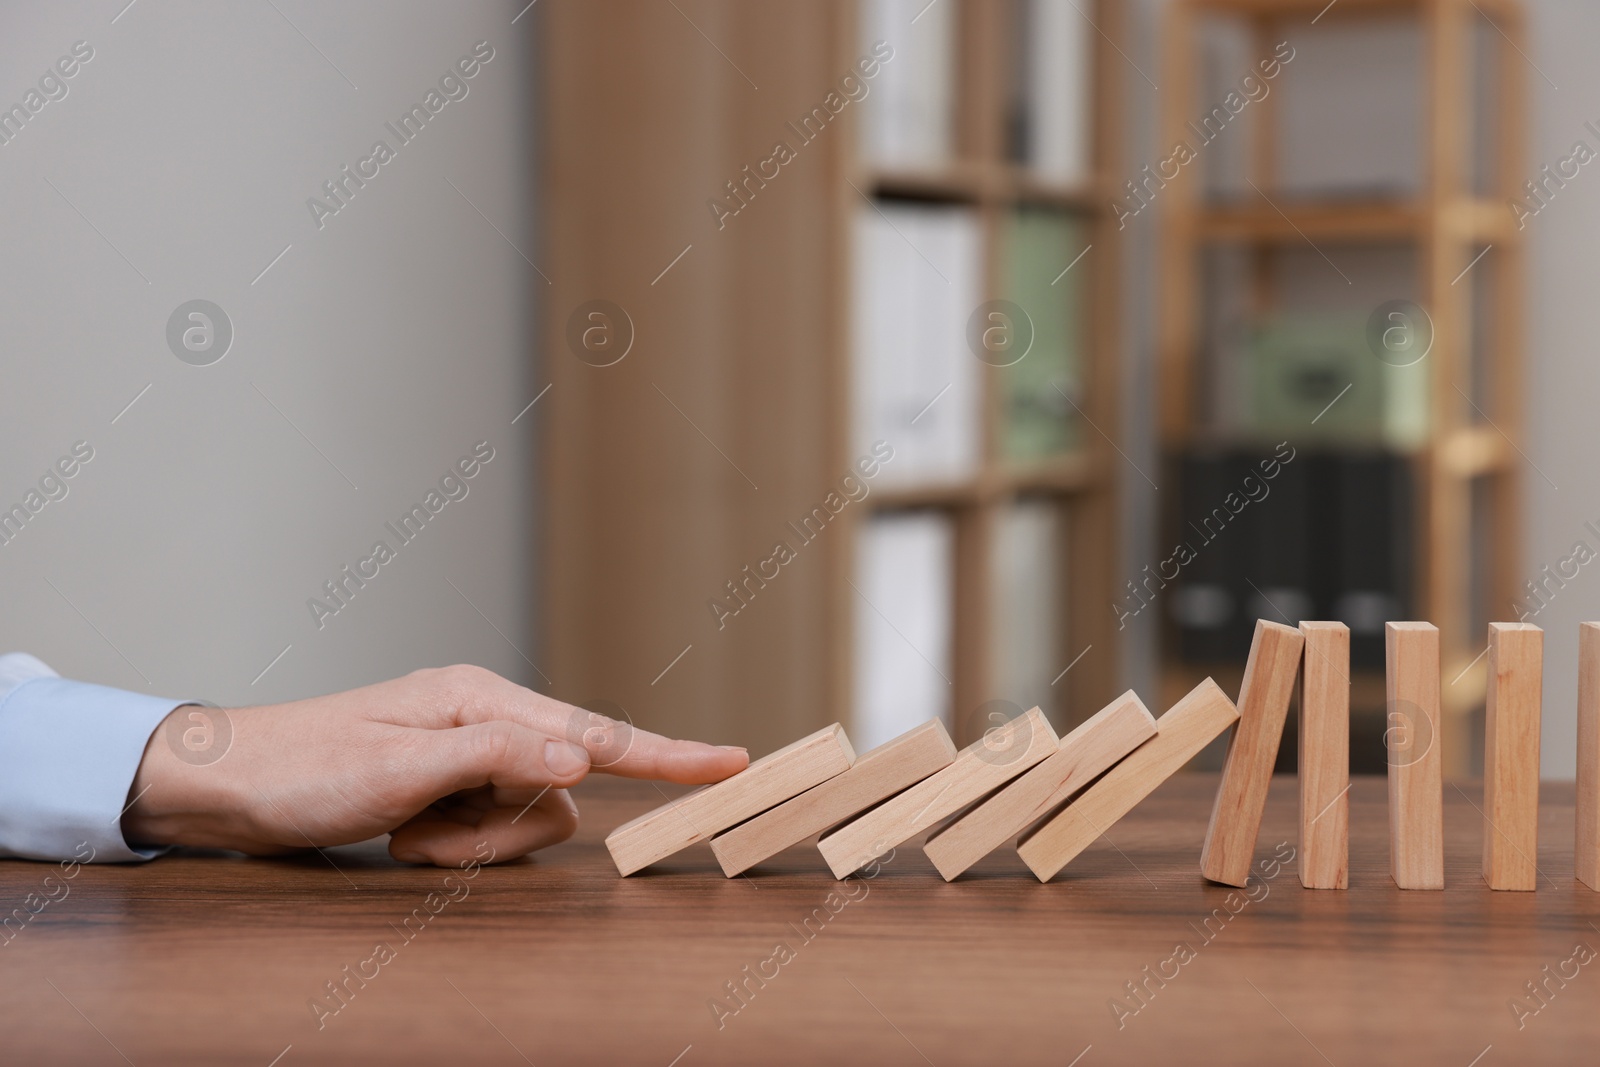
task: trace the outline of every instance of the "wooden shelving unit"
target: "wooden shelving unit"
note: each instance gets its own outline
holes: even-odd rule
[[[939,0],[956,10],[955,154],[947,167],[871,170],[858,155],[862,103],[853,103],[738,215],[720,227],[704,206],[822,99],[862,57],[862,7],[850,0],[750,4],[728,0],[621,0],[603,5],[540,5],[545,117],[540,128],[544,215],[541,357],[536,376],[552,388],[520,425],[538,425],[544,461],[538,661],[554,695],[570,700],[609,699],[645,728],[769,751],[835,720],[850,723],[855,681],[853,568],[862,523],[892,509],[936,509],[955,518],[953,727],[966,732],[965,713],[993,697],[991,585],[995,518],[1012,500],[1045,497],[1067,515],[1062,666],[1094,646],[1057,685],[1065,726],[1110,700],[1118,674],[1111,591],[1116,543],[1116,242],[1106,232],[1109,177],[1117,168],[1119,3],[1076,3],[1095,19],[1094,174],[1071,188],[1041,180],[1006,156],[1002,135],[1014,2]],[[1067,211],[1089,225],[1093,250],[1073,271],[1089,275],[1091,317],[1079,406],[1093,423],[1074,454],[1018,467],[995,453],[996,374],[986,372],[982,464],[958,483],[880,485],[848,507],[724,628],[706,607],[835,485],[860,455],[852,438],[852,241],[864,196],[964,205],[983,225],[986,289],[998,289],[997,231],[1015,204]],[[570,316],[596,298],[625,309],[637,339],[625,360],[600,368],[571,353]]]
[[[1048,459],[1021,464],[1000,455],[996,425],[1001,416],[1001,371],[983,365],[978,466],[961,480],[886,487],[870,496],[868,514],[932,508],[954,519],[955,549],[952,728],[960,745],[974,740],[986,724],[971,713],[998,694],[992,650],[995,531],[1003,510],[1021,500],[1045,500],[1062,510],[1066,534],[1060,556],[1067,589],[1057,591],[1063,614],[1057,666],[1064,668],[1089,649],[1059,681],[1053,718],[1062,729],[1085,719],[1113,697],[1119,673],[1115,620],[1110,612],[1117,565],[1117,493],[1122,464],[1113,446],[1118,424],[1118,247],[1108,194],[1121,149],[1120,63],[1113,42],[1121,35],[1121,5],[1112,0],[1077,4],[1095,26],[1091,99],[1093,167],[1086,181],[1069,185],[1043,180],[1028,165],[1006,158],[1004,80],[1013,63],[1019,3],[957,0],[954,156],[935,171],[871,167],[857,156],[848,161],[849,179],[873,197],[965,206],[976,212],[982,232],[985,299],[1002,298],[1002,225],[1017,208],[1048,208],[1084,223],[1093,250],[1075,269],[1087,272],[1087,321],[1079,449]],[[839,595],[847,601],[856,594],[841,581]],[[847,361],[855,356],[842,344],[838,353]]]
[[[1348,22],[1406,19],[1420,29],[1423,56],[1417,89],[1422,95],[1421,182],[1413,196],[1303,200],[1279,192],[1275,163],[1275,96],[1266,97],[1257,143],[1244,164],[1250,180],[1264,194],[1242,202],[1206,203],[1193,179],[1165,188],[1160,339],[1163,444],[1170,455],[1180,452],[1202,435],[1192,403],[1197,370],[1200,256],[1206,248],[1228,244],[1245,249],[1252,263],[1258,311],[1272,307],[1273,254],[1282,247],[1328,242],[1332,247],[1409,244],[1415,251],[1420,301],[1433,320],[1428,439],[1410,455],[1421,502],[1415,542],[1417,616],[1441,627],[1446,722],[1443,741],[1447,775],[1468,775],[1474,757],[1472,716],[1483,707],[1486,622],[1507,617],[1515,595],[1522,469],[1515,445],[1522,423],[1521,320],[1522,240],[1504,204],[1520,192],[1526,49],[1522,8],[1515,0],[1296,0],[1183,0],[1171,10],[1162,84],[1177,90],[1166,99],[1164,142],[1183,137],[1197,69],[1197,28],[1203,19],[1236,20],[1258,45]],[[1486,187],[1473,188],[1465,175],[1471,129],[1469,88],[1483,72],[1474,68],[1469,38],[1480,19],[1493,21],[1494,138]],[[1486,247],[1493,247],[1493,272],[1477,302],[1457,281]],[[1353,676],[1353,706],[1382,710],[1382,671]],[[1492,323],[1473,367],[1468,349],[1476,303],[1493,309]],[[1164,689],[1169,696],[1206,671],[1165,658]],[[1218,681],[1236,686],[1241,665],[1219,665]]]

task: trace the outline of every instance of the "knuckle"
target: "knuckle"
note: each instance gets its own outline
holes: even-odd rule
[[[515,750],[517,738],[516,726],[509,721],[497,720],[482,725],[478,732],[478,741],[482,756],[493,766],[507,766]]]
[[[449,666],[427,669],[416,673],[420,678],[421,683],[443,699],[457,701],[483,689],[498,677],[486,669],[472,664],[455,664]]]

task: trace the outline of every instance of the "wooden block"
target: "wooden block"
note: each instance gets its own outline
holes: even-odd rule
[[[958,753],[942,721],[931,720],[860,756],[850,769],[752,819],[712,838],[711,846],[727,876],[732,877],[787,848],[839,824],[952,764]]]
[[[1043,818],[1133,750],[1158,733],[1155,719],[1131,689],[1062,738],[1058,751],[928,839],[922,848],[947,882],[953,879],[987,854]]]
[[[1442,776],[1440,696],[1440,649],[1438,628],[1426,622],[1390,622],[1386,624],[1386,665],[1387,719],[1385,737],[1387,759],[1391,841],[1391,874],[1401,889],[1436,890],[1443,888]]]
[[[751,763],[745,770],[724,781],[703,787],[618,827],[605,840],[619,871],[624,877],[785,801],[849,769],[855,756],[842,727],[836,723]]]
[[[1302,887],[1313,889],[1344,889],[1348,888],[1349,756],[1349,629],[1341,622],[1304,622],[1299,626],[1306,643],[1301,665],[1298,775],[1300,786],[1298,870]]]
[[[1543,629],[1526,623],[1491,623],[1489,627],[1484,764],[1484,802],[1483,875],[1491,890],[1534,891],[1537,883],[1537,826],[1540,771]]]
[[[1587,622],[1580,625],[1577,724],[1576,826],[1576,872],[1578,879],[1592,890],[1600,891],[1600,623]]]
[[[1207,678],[1157,720],[1158,733],[1112,768],[1059,813],[1030,832],[1018,844],[1019,855],[1041,881],[1047,881],[1238,719],[1238,710],[1211,678]]]
[[[1238,726],[1231,737],[1201,856],[1201,873],[1210,881],[1243,887],[1251,872],[1257,838],[1289,704],[1294,689],[1305,640],[1299,629],[1258,619],[1237,702]]]
[[[818,847],[836,877],[843,878],[936,823],[977,800],[1041,762],[1058,750],[1058,738],[1040,709],[1035,707],[962,749],[949,766],[819,839]]]

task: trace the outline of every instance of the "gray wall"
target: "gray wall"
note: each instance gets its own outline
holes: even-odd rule
[[[1600,283],[1600,165],[1590,163],[1528,226],[1531,271],[1527,279],[1528,363],[1529,372],[1526,452],[1527,519],[1524,579],[1530,579],[1568,555],[1578,539],[1600,552],[1600,538],[1583,527],[1588,521],[1600,526],[1600,468],[1596,413],[1600,408],[1600,362],[1597,358],[1596,313]],[[1570,153],[1577,139],[1600,152],[1600,139],[1583,127],[1587,120],[1600,125],[1600,73],[1586,44],[1600,38],[1600,6],[1581,0],[1539,0],[1533,4],[1531,61],[1541,70],[1528,73],[1534,113],[1530,116],[1528,178]],[[1543,768],[1546,777],[1573,777],[1578,623],[1600,619],[1600,563],[1587,565],[1532,621],[1546,629]]]
[[[1600,553],[1600,537],[1583,527],[1590,520],[1600,527],[1600,463],[1596,463],[1596,412],[1600,407],[1600,360],[1596,360],[1595,291],[1600,282],[1600,162],[1586,167],[1528,226],[1530,274],[1526,281],[1528,395],[1525,438],[1516,442],[1525,457],[1524,579],[1570,555],[1578,539]],[[1600,69],[1593,63],[1588,44],[1600,36],[1600,6],[1581,0],[1528,0],[1531,36],[1526,74],[1530,97],[1528,178],[1569,153],[1578,139],[1600,152],[1600,138],[1583,128],[1585,120],[1600,123]],[[1533,621],[1546,629],[1543,772],[1549,778],[1572,778],[1574,771],[1577,624],[1600,618],[1600,562],[1582,568]],[[1127,451],[1142,466],[1154,462],[1154,333],[1147,314],[1155,299],[1154,245],[1160,202],[1140,214],[1127,235],[1128,333],[1124,427]],[[1130,100],[1129,142],[1132,168],[1158,156],[1154,124],[1160,95],[1131,67],[1123,80]],[[1130,573],[1153,558],[1149,532],[1155,519],[1154,494],[1137,475],[1124,479],[1129,532],[1125,550]],[[1128,15],[1135,35],[1130,59],[1159,83],[1159,44],[1167,0],[1138,0]],[[1155,629],[1143,620],[1134,625],[1124,655],[1130,685],[1143,686],[1156,669]],[[1365,147],[1381,154],[1408,140],[1375,126]],[[1362,99],[1382,101],[1385,94],[1364,83]],[[1495,619],[1516,618],[1510,605],[1495,605]],[[1329,144],[1324,148],[1350,154],[1355,144]],[[1285,71],[1285,80],[1308,70],[1305,64]]]
[[[80,40],[94,53],[0,151],[0,339],[0,508],[20,504],[55,462],[83,440],[94,454],[0,551],[0,650],[29,649],[65,674],[137,690],[231,702],[266,702],[351,686],[423,666],[470,660],[534,684],[532,620],[533,446],[541,408],[511,423],[542,385],[533,356],[533,312],[544,284],[522,253],[537,261],[530,139],[534,14],[512,23],[523,3],[218,3],[106,0],[98,3],[7,4],[0,13],[0,107],[15,104]],[[230,318],[235,336],[224,358],[202,367],[179,360],[167,342],[168,316],[190,299],[212,300]],[[495,454],[406,546],[387,529],[482,440]],[[388,129],[482,40],[494,54],[405,146]],[[355,168],[381,137],[396,154],[320,229],[306,203],[345,165]],[[396,554],[319,629],[306,602],[382,539]]]

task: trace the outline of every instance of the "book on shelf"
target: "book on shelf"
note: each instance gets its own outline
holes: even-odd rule
[[[1369,347],[1365,317],[1278,316],[1261,322],[1248,343],[1249,435],[1265,440],[1290,440],[1410,451],[1425,445],[1429,430],[1429,395],[1431,362],[1420,356],[1406,365],[1385,362]]]
[[[1023,0],[1017,7],[1008,121],[1009,155],[1030,168],[1039,179],[1065,185],[1085,185],[1092,176],[1092,148],[1093,28],[1088,16],[1070,0]]]
[[[993,596],[991,642],[991,660],[994,672],[993,692],[1019,712],[1039,705],[1054,722],[1063,722],[1057,700],[1062,688],[1052,685],[1064,667],[1062,606],[1066,603],[1066,530],[1061,506],[1051,501],[1023,499],[999,512],[992,548]]]
[[[1179,658],[1194,663],[1238,662],[1248,655],[1254,619],[1264,618],[1292,625],[1310,619],[1342,621],[1351,628],[1351,666],[1380,669],[1384,662],[1384,623],[1406,618],[1412,609],[1414,493],[1411,466],[1403,455],[1375,450],[1325,452],[1297,446],[1290,461],[1277,463],[1272,478],[1263,477],[1263,461],[1276,453],[1258,446],[1192,450],[1179,458],[1180,482],[1176,537],[1193,551],[1191,560],[1176,569],[1175,588],[1164,591],[1177,633]]]
[[[1328,616],[1349,625],[1351,663],[1353,668],[1380,669],[1385,664],[1384,623],[1409,618],[1412,610],[1414,493],[1412,470],[1405,457],[1378,452],[1339,455],[1333,465],[1332,486],[1320,496],[1333,512],[1321,526],[1334,537],[1320,545],[1334,565],[1337,581]]]
[[[864,752],[935,716],[951,722],[952,628],[954,605],[954,532],[949,517],[931,510],[874,515],[861,525],[855,545],[853,681],[853,720],[848,732],[858,751]]]
[[[999,454],[1006,459],[1027,462],[1071,452],[1082,444],[1083,369],[1085,362],[1088,282],[1091,268],[1083,255],[1089,243],[1087,225],[1073,216],[1054,210],[1023,208],[1008,214],[1002,232],[1001,292],[1026,312],[1032,343],[1025,355],[1000,371],[1001,411],[997,426]]]
[[[1241,646],[1248,651],[1253,620],[1247,615],[1247,588],[1241,578],[1242,566],[1250,546],[1227,502],[1229,494],[1239,492],[1248,464],[1228,450],[1195,449],[1177,458],[1178,490],[1171,545],[1161,545],[1162,560],[1133,576],[1132,587],[1119,590],[1125,606],[1143,612],[1147,603],[1162,600],[1176,630],[1178,657],[1190,662],[1211,663],[1236,657]]]
[[[969,208],[880,200],[859,210],[855,230],[852,362],[855,454],[865,454],[875,441],[886,440],[894,449],[894,458],[883,466],[880,484],[897,485],[955,481],[972,474],[979,457],[980,362],[966,344],[967,320],[977,307],[981,269],[981,236],[975,215]]]
[[[956,4],[948,2],[929,4],[924,0],[864,0],[861,6],[860,49],[865,55],[881,40],[894,50],[891,58],[885,62],[862,103],[861,156],[868,165],[886,169],[939,168],[952,158],[956,72]]]

